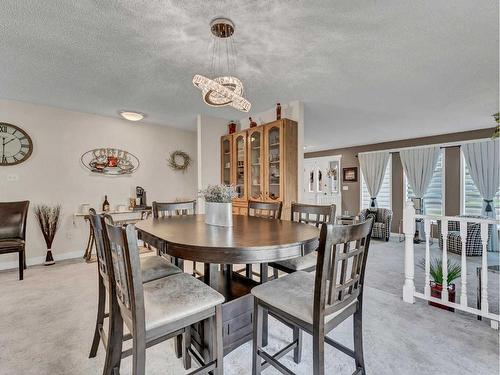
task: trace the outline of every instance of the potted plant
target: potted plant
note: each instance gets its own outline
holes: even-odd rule
[[[431,296],[440,299],[443,288],[442,258],[431,258],[430,263],[430,276],[434,279],[430,282],[431,292]],[[456,289],[453,281],[460,277],[461,273],[461,265],[455,262],[451,262],[448,258],[447,265],[448,302],[455,302]],[[454,309],[450,307],[437,303],[428,301],[430,305],[450,311],[454,311]],[[421,263],[423,269],[425,269],[425,260],[423,259]]]
[[[232,199],[236,197],[236,193],[233,186],[223,185],[210,185],[205,189],[200,191],[200,195],[205,199],[205,223],[211,225],[215,225],[229,227],[233,226],[232,219]]]
[[[51,247],[57,230],[61,207],[60,205],[50,206],[42,204],[35,206],[34,210],[43,235],[46,243],[47,249],[45,264],[46,266],[55,264],[55,262],[51,251]]]

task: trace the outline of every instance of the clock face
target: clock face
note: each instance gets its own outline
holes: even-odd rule
[[[15,165],[23,162],[29,158],[33,150],[33,146],[32,141],[28,134],[25,131],[14,125],[7,123],[0,122],[0,166],[4,166]]]

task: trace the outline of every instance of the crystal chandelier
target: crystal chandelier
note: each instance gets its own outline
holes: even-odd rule
[[[234,33],[234,24],[229,18],[218,17],[211,21],[210,25],[211,31],[214,37],[214,41],[211,65],[212,77],[217,77],[212,79],[198,74],[194,76],[192,81],[195,86],[202,91],[202,96],[205,103],[210,106],[219,107],[229,105],[236,109],[247,113],[251,107],[251,103],[243,97],[244,91],[242,82],[237,78],[229,73],[235,69],[235,59],[236,51],[232,36]],[[223,69],[224,59],[226,64],[226,70]]]

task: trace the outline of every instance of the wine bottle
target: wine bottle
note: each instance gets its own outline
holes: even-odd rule
[[[276,120],[280,120],[281,118],[281,107],[280,103],[277,103],[276,110]]]
[[[106,212],[110,210],[110,205],[107,199],[107,195],[105,195],[105,199],[102,206],[102,209],[105,213]]]

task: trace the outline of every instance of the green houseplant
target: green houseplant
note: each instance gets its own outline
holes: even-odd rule
[[[432,279],[430,283],[431,291],[431,296],[440,299],[441,297],[443,286],[443,275],[442,258],[430,258],[430,268],[429,272]],[[455,284],[452,282],[461,276],[461,265],[448,259],[447,264],[447,275],[448,297],[448,302],[455,302],[456,291]],[[430,305],[451,311],[455,309],[433,302],[429,302]],[[425,268],[425,260],[422,258],[421,265],[424,270]]]
[[[215,225],[229,227],[233,226],[232,219],[232,199],[236,197],[236,193],[233,186],[225,185],[210,185],[205,189],[200,191],[200,195],[205,199],[205,222],[210,225]]]

